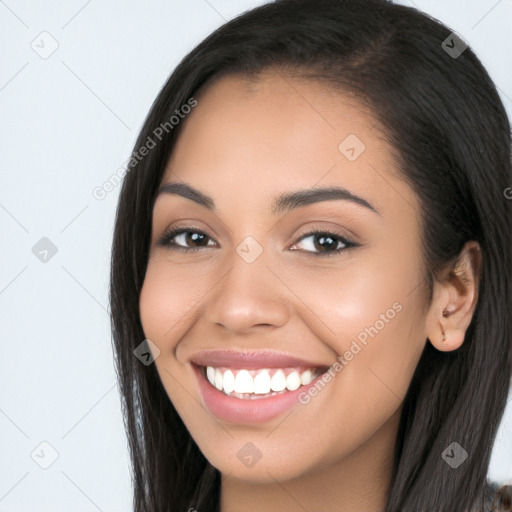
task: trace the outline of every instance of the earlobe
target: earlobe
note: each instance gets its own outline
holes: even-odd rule
[[[440,351],[450,351],[458,349],[463,343],[467,329],[470,324],[477,304],[478,290],[481,267],[481,252],[479,244],[475,241],[465,243],[453,268],[449,269],[440,279],[435,281],[433,298],[427,318],[427,336],[433,346]]]

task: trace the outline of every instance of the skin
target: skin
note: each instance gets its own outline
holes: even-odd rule
[[[425,343],[430,342],[440,350],[456,350],[462,343],[476,303],[479,251],[475,243],[467,244],[456,272],[447,272],[436,280],[432,304],[426,304],[427,292],[420,240],[419,205],[413,190],[401,178],[391,152],[371,114],[348,95],[329,90],[325,85],[268,71],[251,82],[241,76],[226,76],[198,95],[198,105],[188,117],[167,166],[162,183],[185,182],[214,198],[217,208],[215,213],[185,197],[161,193],[154,204],[152,238],[148,265],[140,300],[140,313],[145,335],[161,350],[155,364],[167,394],[205,457],[222,473],[221,512],[268,510],[276,512],[296,510],[383,511],[391,479],[393,453],[402,403]],[[204,406],[189,358],[199,350],[214,348],[239,350],[270,348],[331,366],[366,327],[373,325],[397,302],[402,308],[307,405],[299,404],[265,424],[237,425],[214,418]],[[322,201],[276,215],[270,211],[274,198],[285,192],[329,186],[341,186],[369,201],[379,213],[347,200]],[[329,257],[316,255],[323,249],[317,237],[301,235],[314,228],[342,235],[360,244]],[[155,242],[171,227],[191,227],[208,235],[208,247],[179,235],[174,240],[177,245],[201,249],[187,252],[159,246]],[[356,160],[350,162],[337,147],[350,134],[355,134],[367,147]],[[261,245],[263,253],[249,265],[235,250],[248,235]],[[263,454],[253,467],[245,467],[236,454],[249,441]]]

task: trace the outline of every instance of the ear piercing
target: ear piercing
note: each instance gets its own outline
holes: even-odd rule
[[[441,341],[442,343],[446,343],[447,339],[446,334],[442,326],[441,325],[442,333],[442,337]],[[445,309],[442,314],[445,318],[449,316],[449,314],[447,310]]]

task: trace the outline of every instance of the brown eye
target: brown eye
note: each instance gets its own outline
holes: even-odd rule
[[[193,250],[208,246],[209,237],[204,233],[193,228],[178,228],[166,233],[158,240],[157,245],[179,250]]]
[[[356,243],[339,234],[325,231],[315,230],[302,235],[299,239],[300,240],[312,239],[313,240],[303,245],[307,247],[306,252],[310,252],[317,256],[329,256],[338,254],[349,248],[359,246]],[[292,247],[297,247],[297,243]]]

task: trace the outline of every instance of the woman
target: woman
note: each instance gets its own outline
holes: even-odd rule
[[[185,57],[161,90],[141,130],[119,200],[112,252],[111,307],[115,350],[133,466],[135,510],[202,510],[228,512],[236,510],[439,511],[463,512],[490,510],[498,488],[485,482],[492,446],[506,403],[512,370],[511,338],[512,210],[505,190],[511,186],[510,125],[494,85],[473,52],[446,27],[415,10],[380,0],[280,0],[251,10],[219,28]]]

